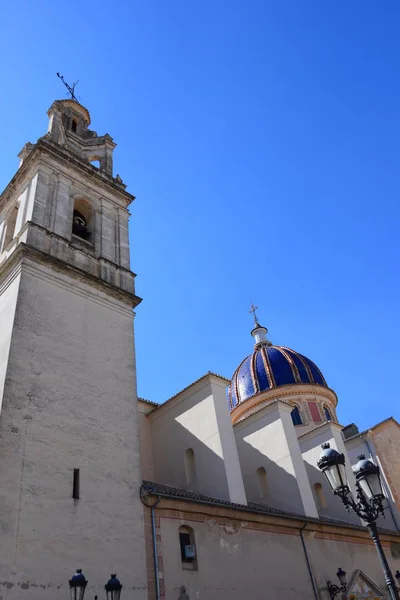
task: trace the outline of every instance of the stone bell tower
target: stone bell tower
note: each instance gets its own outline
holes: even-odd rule
[[[0,595],[2,600],[37,599],[65,600],[69,595],[68,582],[76,567],[81,567],[88,581],[85,600],[104,596],[104,585],[113,571],[124,585],[123,597],[140,600],[147,598],[142,506],[138,494],[140,483],[133,320],[133,310],[140,300],[135,294],[134,277],[129,265],[128,208],[133,199],[119,176],[113,177],[113,140],[108,134],[101,136],[89,129],[90,113],[74,100],[55,101],[49,111],[49,131],[34,144],[26,144],[20,154],[20,167],[0,197]]]

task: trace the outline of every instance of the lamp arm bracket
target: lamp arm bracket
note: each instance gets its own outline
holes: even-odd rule
[[[380,515],[385,516],[382,501],[383,500],[379,498],[373,501],[368,501],[363,492],[358,482],[356,482],[356,500],[348,489],[344,492],[336,492],[340,497],[347,510],[351,507],[357,515],[363,520],[369,523],[377,520]]]
[[[328,582],[327,580],[327,585],[331,600],[335,600],[334,599],[339,593],[344,592],[346,591],[347,585],[345,584],[341,586],[335,585],[337,584],[332,584],[330,580]]]

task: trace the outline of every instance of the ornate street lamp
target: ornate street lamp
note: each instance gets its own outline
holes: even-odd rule
[[[345,459],[344,454],[339,454],[336,450],[331,448],[329,443],[322,444],[323,451],[317,464],[326,477],[334,493],[341,496],[349,493],[348,481],[345,466]]]
[[[75,575],[69,580],[70,592],[70,596],[71,600],[83,600],[84,595],[87,584],[88,583],[85,577],[82,573],[82,569],[77,569]]]
[[[329,591],[331,600],[335,600],[334,599],[339,593],[344,592],[346,591],[347,587],[346,572],[340,568],[339,568],[336,574],[339,580],[340,584],[340,586],[333,584],[329,581],[327,582],[327,586]]]
[[[122,588],[122,584],[120,582],[116,577],[116,574],[111,574],[111,578],[105,586],[106,593],[107,597],[107,600],[119,600]]]
[[[353,470],[356,480],[356,498],[355,500],[349,489],[345,467],[345,457],[336,450],[331,448],[329,443],[323,443],[322,447],[323,451],[317,464],[326,477],[335,495],[339,496],[348,511],[351,507],[359,517],[366,522],[372,539],[375,545],[384,573],[391,600],[400,600],[399,594],[380,541],[376,521],[380,515],[384,516],[383,500],[384,496],[380,479],[380,468],[362,455],[357,457],[359,461]]]

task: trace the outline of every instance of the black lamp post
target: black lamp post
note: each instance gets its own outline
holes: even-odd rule
[[[327,586],[329,591],[331,600],[335,600],[334,599],[339,593],[347,591],[346,590],[347,586],[346,573],[343,569],[339,568],[336,574],[339,580],[340,584],[340,586],[333,584],[329,581],[327,582]]]
[[[380,468],[362,455],[358,456],[359,461],[354,469],[356,481],[356,500],[352,495],[348,485],[344,455],[331,448],[329,443],[323,443],[322,447],[323,451],[317,464],[326,477],[335,495],[338,495],[347,509],[352,508],[359,517],[366,522],[372,539],[375,545],[384,573],[391,600],[400,600],[400,596],[381,544],[376,523],[377,519],[380,515],[384,516],[383,500],[384,496],[380,479]]]
[[[85,577],[82,573],[82,569],[77,569],[75,575],[69,580],[70,592],[70,596],[71,600],[83,600],[84,595],[87,584],[88,583]]]
[[[397,581],[397,582],[399,585],[400,587],[400,571],[398,570],[396,570],[395,577]],[[399,587],[398,589],[400,589]]]
[[[116,574],[111,574],[111,578],[105,586],[106,593],[107,597],[107,600],[119,600],[122,588],[122,584],[120,582],[116,577]]]

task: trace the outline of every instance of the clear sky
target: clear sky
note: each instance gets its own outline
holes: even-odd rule
[[[161,403],[210,369],[229,378],[240,361],[252,350],[249,297],[259,306],[259,320],[269,328],[271,341],[297,349],[316,362],[339,397],[339,419],[344,424],[354,421],[364,428],[391,415],[399,418],[400,334],[399,318],[400,84],[400,3],[396,0],[330,0],[208,0],[196,1],[172,0],[60,2],[22,0],[4,3],[1,10],[2,153],[0,183],[3,188],[16,170],[16,155],[26,141],[34,141],[47,130],[46,111],[54,99],[66,97],[57,70],[69,81],[80,80],[76,92],[91,113],[93,129],[109,133],[116,140],[115,167],[137,199],[133,205],[130,225],[132,268],[137,274],[137,292],[144,300],[137,310],[136,337],[139,395]]]

